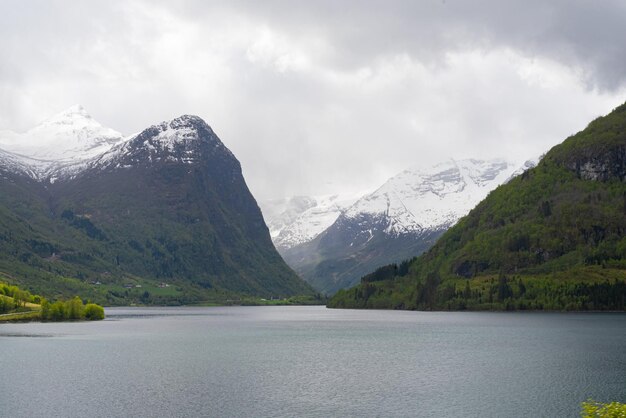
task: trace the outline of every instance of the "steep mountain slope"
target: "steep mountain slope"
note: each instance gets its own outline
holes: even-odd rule
[[[242,176],[240,164],[205,122],[194,116],[184,116],[148,128],[132,138],[101,135],[86,134],[78,139],[68,134],[76,143],[29,166],[27,156],[4,153],[15,163],[0,166],[0,271],[21,285],[48,295],[71,291],[107,303],[125,303],[138,297],[145,303],[186,302],[236,294],[245,294],[269,297],[308,293],[312,290],[288,268],[274,248],[260,211]],[[72,112],[57,138],[68,132],[83,132],[84,111]],[[96,154],[94,148],[105,151]]]
[[[550,150],[538,165],[495,190],[456,225],[446,232],[433,248],[413,261],[407,270],[391,265],[363,278],[361,286],[337,293],[330,306],[421,309],[624,309],[626,298],[626,158],[626,103],[606,116],[593,121],[587,128]]]
[[[340,289],[356,284],[360,277],[379,266],[418,255],[429,248],[439,236],[465,214],[492,189],[505,181],[518,166],[502,160],[467,160],[455,161],[451,160],[426,169],[415,168],[402,172],[390,179],[376,191],[361,198],[340,214],[333,224],[311,241],[280,250],[287,263],[318,290],[331,294]]]

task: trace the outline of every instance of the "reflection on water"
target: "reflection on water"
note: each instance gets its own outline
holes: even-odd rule
[[[0,338],[3,337],[15,337],[36,338],[43,338],[52,337],[56,335],[48,334],[37,334],[17,333],[9,333],[0,331]]]

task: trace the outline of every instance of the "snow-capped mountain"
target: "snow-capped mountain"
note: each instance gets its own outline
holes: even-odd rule
[[[138,165],[165,162],[187,164],[193,164],[198,162],[207,155],[213,155],[217,153],[230,156],[234,158],[230,150],[223,145],[212,130],[201,118],[191,115],[184,115],[170,121],[166,121],[148,128],[139,134],[120,141],[103,153],[79,165],[80,169],[87,169],[126,168]]]
[[[498,185],[503,183],[518,166],[502,160],[493,160],[485,161],[473,160],[450,160],[425,169],[417,167],[406,170],[391,178],[376,191],[360,199],[343,214],[346,219],[354,219],[361,218],[365,215],[375,217],[381,215],[388,221],[384,233],[393,235],[419,232],[426,229],[448,228],[464,215]]]
[[[289,247],[278,247],[282,255],[289,264],[320,291],[332,293],[341,288],[353,285],[365,274],[382,265],[413,257],[428,249],[441,234],[465,215],[492,190],[509,179],[513,173],[520,169],[520,165],[500,159],[490,160],[467,159],[446,161],[427,168],[415,167],[404,171],[391,178],[375,191],[361,198],[339,214],[333,224],[309,241]],[[529,167],[533,163],[529,162],[524,165]]]
[[[336,221],[340,214],[353,204],[360,196],[360,194],[352,195],[298,196],[281,199],[268,200],[259,202],[275,246],[280,250],[287,249],[311,241]]]
[[[23,133],[18,133],[10,131],[0,131],[0,147],[2,160],[9,160],[10,165],[27,173],[32,177],[41,180],[51,177],[56,173],[64,170],[109,151],[115,145],[124,141],[123,134],[103,126],[91,117],[81,105],[76,105],[44,121],[37,126]]]
[[[83,171],[96,168],[127,167],[142,161],[152,163],[164,160],[189,164],[198,159],[199,131],[206,131],[206,138],[217,138],[209,126],[196,116],[186,115],[152,126],[138,134],[125,137],[119,132],[103,126],[91,117],[81,105],[75,105],[45,121],[24,133],[17,133],[10,131],[0,131],[0,164],[6,169],[21,172],[38,181],[54,182],[61,178],[72,178]],[[230,154],[229,150],[218,140],[211,142],[212,146]]]
[[[0,211],[3,215],[0,227],[0,240],[0,264],[5,272],[28,279],[28,287],[50,289],[54,282],[62,289],[72,289],[83,296],[96,297],[108,302],[131,298],[127,292],[90,290],[89,284],[97,282],[122,289],[122,284],[130,282],[148,284],[152,287],[163,282],[176,282],[177,292],[171,299],[205,298],[213,294],[247,294],[268,297],[311,293],[312,289],[287,266],[273,245],[261,213],[244,180],[240,164],[207,123],[197,116],[184,115],[169,121],[151,126],[128,138],[95,122],[81,107],[73,107],[23,134],[3,133],[0,144]],[[154,303],[163,303],[159,296],[155,296]]]

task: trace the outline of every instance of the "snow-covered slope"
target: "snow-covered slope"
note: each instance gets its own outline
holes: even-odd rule
[[[38,180],[43,180],[58,175],[70,167],[77,165],[94,158],[110,150],[114,145],[124,141],[123,135],[115,130],[104,127],[90,116],[82,106],[76,105],[44,121],[37,126],[23,133],[18,133],[10,131],[0,131],[0,157],[8,166],[18,169]]]
[[[342,215],[348,219],[361,218],[365,215],[374,216],[382,216],[387,219],[387,226],[384,232],[391,235],[420,232],[427,229],[435,229],[448,228],[462,216],[466,214],[492,190],[507,180],[518,165],[499,159],[486,161],[482,160],[469,159],[460,161],[450,160],[425,169],[417,167],[406,170],[391,178],[376,191],[360,199]]]
[[[20,155],[39,160],[53,161],[90,158],[105,151],[122,138],[120,133],[109,128],[104,127],[90,116],[81,105],[76,105],[46,120],[37,126],[22,134],[15,133],[8,131],[0,139],[0,147],[14,154]]]
[[[259,202],[275,246],[279,249],[286,249],[312,240],[336,221],[339,215],[357,200],[362,194],[349,195],[299,196],[281,199],[268,200]]]

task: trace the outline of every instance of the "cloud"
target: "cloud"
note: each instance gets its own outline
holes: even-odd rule
[[[521,160],[541,153],[623,101],[626,81],[626,24],[626,8],[621,1],[471,1],[317,1],[313,2],[257,1],[210,2],[189,0],[177,2],[112,1],[106,2],[8,0],[0,3],[0,129],[24,129],[74,103],[81,102],[100,122],[128,134],[187,112],[205,118],[242,163],[246,180],[259,198],[372,189],[405,167],[450,158],[507,156]]]

